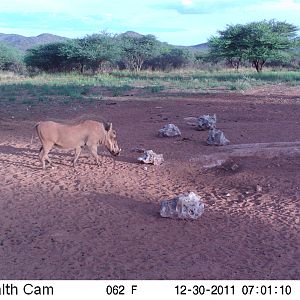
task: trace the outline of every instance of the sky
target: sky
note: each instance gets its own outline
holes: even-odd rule
[[[44,33],[49,33],[72,38],[82,37],[88,34],[99,33],[104,31],[113,34],[117,34],[129,31],[135,31],[142,34],[154,34],[160,41],[175,45],[193,45],[204,43],[212,36],[217,35],[218,30],[224,30],[226,25],[245,24],[249,22],[274,19],[278,21],[284,21],[300,27],[300,0],[218,0],[168,0],[164,1],[152,0],[49,0],[1,0],[0,11],[0,32],[18,34],[26,36],[34,36]]]

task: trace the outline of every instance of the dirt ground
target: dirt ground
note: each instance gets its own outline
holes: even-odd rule
[[[107,97],[102,101],[85,105],[78,102],[71,106],[59,106],[54,103],[28,107],[11,104],[1,107],[0,115],[0,279],[300,279],[300,88],[276,87],[241,93],[184,94],[163,92],[156,94],[141,95],[133,93],[123,97]],[[92,157],[87,151],[83,152],[75,170],[72,166],[73,151],[55,149],[49,154],[56,166],[43,171],[38,158],[39,141],[36,134],[31,145],[34,124],[40,120],[51,120],[70,122],[86,119],[110,120],[117,131],[119,144],[123,150],[121,156],[114,158],[101,146],[98,151],[101,158],[101,167],[97,167]],[[159,210],[161,201],[192,190],[204,199],[205,213],[196,221],[174,220],[160,217]],[[186,123],[183,118],[217,113],[218,126],[231,142],[227,147],[206,146],[207,132],[201,132]],[[136,147],[151,149],[164,155],[165,163],[160,166],[146,166],[137,163],[138,153],[131,150]],[[157,138],[157,131],[168,123],[174,123],[182,130],[182,136],[178,138]]]

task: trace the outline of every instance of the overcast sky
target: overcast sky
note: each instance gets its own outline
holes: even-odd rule
[[[82,37],[89,34],[105,31],[112,33],[121,33],[127,31],[134,31],[144,34],[153,34],[161,41],[176,45],[193,45],[206,42],[209,37],[217,34],[217,30],[225,29],[227,24],[243,24],[254,21],[275,19],[279,21],[286,21],[300,27],[300,0],[276,0],[272,1],[252,0],[170,0],[163,1],[151,0],[42,0],[0,0],[0,33],[13,33],[28,36],[33,36],[43,33],[50,33],[68,37]]]

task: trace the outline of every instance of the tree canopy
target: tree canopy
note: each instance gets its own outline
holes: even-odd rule
[[[82,73],[86,67],[95,71],[100,68],[103,62],[116,60],[119,56],[119,51],[117,46],[112,37],[104,34],[95,34],[79,39],[74,39],[63,42],[45,44],[32,49],[27,50],[25,58],[25,63],[29,66],[38,68],[47,71],[60,71],[64,70],[79,69]]]
[[[50,43],[43,45],[38,46],[38,47],[27,50],[24,60],[26,65],[31,67],[40,69],[46,71],[61,71],[65,65],[66,57],[63,56],[61,50],[65,43],[59,42],[57,43]]]
[[[17,49],[10,47],[1,43],[0,44],[0,70],[15,71],[19,69],[21,64],[22,64],[21,57],[21,55]]]
[[[136,36],[138,37],[133,36],[129,37],[127,36],[123,36],[119,37],[119,39],[121,50],[121,57],[122,61],[126,68],[136,71],[140,71],[142,68],[145,61],[149,60],[156,56],[158,56],[161,44],[153,35],[147,35],[143,36]]]
[[[251,62],[258,72],[262,71],[262,69],[267,60],[281,61],[287,58],[287,51],[295,46],[297,27],[291,24],[285,22],[281,22],[273,20],[269,21],[264,20],[259,22],[252,22],[245,25],[238,24],[236,25],[228,25],[226,29],[222,31],[219,31],[219,36],[211,37],[208,42],[210,49],[210,56],[216,58],[225,59],[231,63],[234,67],[238,68],[243,60]]]
[[[61,50],[61,55],[66,57],[69,65],[78,65],[80,69],[82,73],[85,67],[89,68],[95,71],[101,67],[102,63],[107,62],[111,62],[115,61],[119,58],[120,52],[118,46],[114,40],[114,38],[106,34],[95,34],[93,35],[87,36],[81,39],[70,40],[64,44]]]

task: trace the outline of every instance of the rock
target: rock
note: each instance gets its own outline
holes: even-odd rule
[[[231,166],[231,170],[234,171],[238,170],[239,169],[239,165],[237,163],[233,163]]]
[[[221,168],[227,171],[237,171],[240,167],[234,160],[230,159],[226,161],[221,165]]]
[[[194,193],[192,192],[186,194],[180,195],[170,200],[165,200],[161,202],[160,213],[161,217],[165,217],[177,219],[190,219],[194,220],[199,218],[203,214],[204,210],[204,205],[201,201],[201,198]]]
[[[147,164],[160,165],[164,162],[163,155],[164,154],[157,154],[151,150],[146,150],[148,151],[144,151],[144,155],[143,156],[138,158],[138,161]]]
[[[181,136],[181,133],[179,129],[176,125],[172,124],[167,124],[161,129],[159,131],[158,135],[162,137],[172,137]]]
[[[216,127],[217,118],[215,113],[213,116],[208,115],[204,115],[198,118],[197,130],[207,130],[212,129]]]
[[[221,130],[214,128],[209,130],[209,135],[207,140],[207,144],[210,145],[214,145],[219,146],[226,145],[230,143],[231,142],[227,139],[226,138],[224,134]]]
[[[257,193],[258,192],[262,192],[263,188],[259,185],[257,183],[256,188]]]

